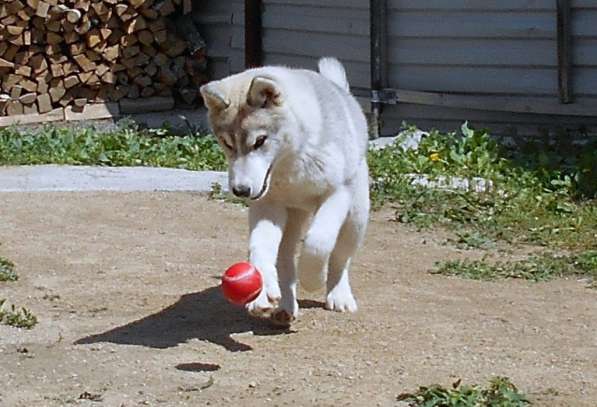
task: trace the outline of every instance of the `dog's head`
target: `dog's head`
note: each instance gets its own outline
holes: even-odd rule
[[[256,200],[266,195],[270,186],[272,171],[277,159],[283,155],[286,147],[285,142],[289,122],[283,89],[275,78],[250,71],[203,85],[200,90],[208,110],[209,122],[228,159],[230,189],[235,195]]]

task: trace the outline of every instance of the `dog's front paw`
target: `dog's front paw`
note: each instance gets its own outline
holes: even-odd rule
[[[350,289],[344,286],[337,286],[331,291],[327,295],[325,308],[329,310],[340,312],[356,312],[358,307],[353,295]]]
[[[253,301],[245,305],[245,307],[249,314],[256,317],[268,317],[276,308],[281,298],[280,289],[278,284],[269,284],[264,286],[258,297]]]
[[[271,315],[271,320],[275,325],[287,327],[298,317],[298,313],[299,307],[297,301],[293,298],[290,300],[282,298],[281,304]]]

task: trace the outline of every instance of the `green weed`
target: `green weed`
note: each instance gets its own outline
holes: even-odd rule
[[[523,260],[490,262],[486,260],[460,260],[441,262],[437,263],[435,269],[430,273],[443,275],[456,276],[478,280],[492,280],[508,278],[515,278],[536,281],[544,281],[571,276],[587,277],[593,282],[597,280],[597,251],[593,250],[578,254],[559,256],[552,253],[545,253],[538,255],[533,255]]]
[[[0,257],[0,282],[7,281],[14,281],[18,280],[18,276],[14,269],[14,264],[7,259]]]
[[[396,209],[396,220],[422,228],[444,226],[460,232],[465,244],[475,247],[499,240],[515,243],[521,242],[579,251],[597,248],[597,202],[594,195],[597,182],[591,184],[589,175],[596,172],[597,162],[586,158],[597,148],[595,141],[584,147],[585,155],[571,161],[574,165],[556,169],[519,165],[523,160],[521,152],[512,153],[504,150],[484,131],[474,131],[465,123],[461,129],[462,135],[433,132],[422,140],[417,150],[402,148],[399,143],[384,149],[369,151],[369,161],[372,177],[371,194],[374,207],[390,202]],[[491,181],[491,187],[484,191],[431,189],[412,185],[409,174],[415,173],[430,177],[451,176],[469,179],[480,177]]]
[[[215,139],[210,135],[192,134],[182,136],[171,134],[167,128],[145,130],[132,126],[126,126],[110,131],[98,131],[92,128],[72,129],[47,126],[41,129],[29,132],[20,132],[13,128],[0,129],[0,165],[64,164],[77,165],[126,166],[151,166],[181,168],[193,170],[220,170],[225,168],[225,158]]]
[[[491,379],[488,386],[483,388],[477,385],[462,385],[460,380],[454,383],[451,388],[446,388],[440,385],[434,385],[427,387],[421,387],[414,393],[405,393],[398,396],[398,401],[402,401],[408,403],[409,407],[522,407],[531,404],[527,399],[507,377],[496,377]]]
[[[14,304],[10,306],[12,307],[7,311],[3,309],[4,303],[7,301],[4,299],[0,299],[0,322],[6,325],[13,326],[13,327],[29,329],[33,328],[38,322],[36,316],[32,314],[29,310],[23,307],[21,309],[17,309]]]

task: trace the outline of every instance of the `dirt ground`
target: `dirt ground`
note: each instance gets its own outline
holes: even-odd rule
[[[436,382],[447,385],[460,378],[469,383],[480,383],[495,375],[507,375],[540,406],[597,406],[597,292],[574,280],[535,284],[526,281],[480,282],[431,275],[427,272],[437,260],[482,255],[477,251],[463,251],[445,243],[445,233],[420,232],[390,221],[390,210],[374,213],[366,244],[353,264],[352,282],[361,309],[355,314],[338,314],[322,309],[322,294],[302,298],[302,317],[287,331],[276,330],[264,322],[247,317],[243,311],[227,304],[219,293],[219,277],[227,266],[246,257],[246,208],[209,200],[197,194],[179,193],[0,193],[0,254],[15,262],[21,280],[14,283],[0,283],[0,298],[31,309],[41,322],[30,332],[0,325],[0,406],[197,406],[201,405],[276,406],[393,406],[399,393]]]

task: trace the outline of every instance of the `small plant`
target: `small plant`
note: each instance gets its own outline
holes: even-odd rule
[[[19,328],[32,329],[37,323],[37,317],[34,315],[27,309],[23,307],[21,309],[17,309],[13,303],[9,311],[3,310],[3,307],[6,300],[1,298],[0,303],[0,322],[7,325]]]
[[[0,257],[0,282],[7,281],[14,281],[18,280],[18,276],[14,270],[14,264],[6,258]]]
[[[443,226],[457,231],[460,236],[459,245],[483,248],[498,240],[513,243],[531,243],[559,249],[578,251],[597,249],[597,205],[596,194],[597,183],[592,174],[597,174],[597,161],[590,159],[597,150],[597,142],[591,140],[578,156],[567,150],[562,150],[560,159],[556,160],[557,151],[553,151],[550,159],[554,164],[546,168],[541,167],[542,159],[533,155],[528,161],[538,165],[526,165],[522,150],[513,152],[500,147],[486,131],[472,129],[465,123],[459,133],[444,134],[434,131],[422,138],[417,149],[402,147],[399,142],[383,149],[369,151],[372,202],[376,208],[387,202],[396,208],[396,221],[412,224],[420,228]],[[489,181],[492,187],[484,191],[434,189],[412,185],[412,174],[420,174],[432,179],[439,177],[457,177],[470,180],[479,177]],[[417,130],[410,127],[404,134]],[[526,154],[535,154],[531,148]]]
[[[535,281],[543,281],[570,276],[584,276],[589,278],[594,282],[597,278],[597,251],[586,251],[579,254],[563,256],[558,256],[551,253],[545,253],[538,255],[533,255],[524,260],[505,262],[500,261],[491,263],[486,260],[460,260],[441,262],[437,263],[435,269],[430,273],[443,275],[456,276],[478,280],[493,280],[507,278],[516,278]]]
[[[509,379],[505,377],[496,377],[491,379],[487,387],[482,388],[477,385],[461,385],[461,380],[456,381],[451,388],[446,388],[440,385],[434,385],[427,387],[420,387],[416,393],[405,393],[398,396],[398,401],[402,401],[408,403],[409,407],[522,407],[531,404]]]
[[[27,132],[20,132],[13,128],[0,129],[0,165],[66,164],[77,165],[125,166],[151,166],[181,168],[193,170],[220,170],[225,168],[225,157],[215,138],[209,135],[196,133],[184,135],[173,134],[169,128],[149,129],[141,129],[133,125],[126,125],[111,131],[98,131],[92,128],[80,128],[76,129],[47,126],[41,129]]]

